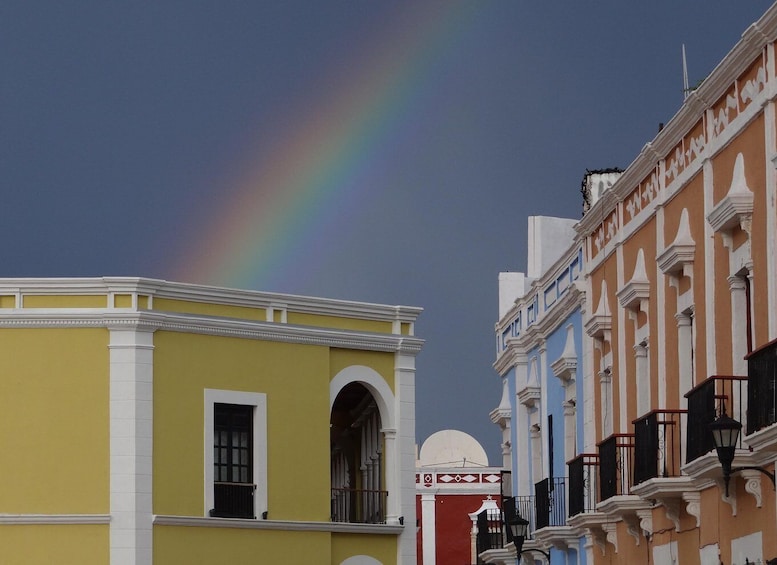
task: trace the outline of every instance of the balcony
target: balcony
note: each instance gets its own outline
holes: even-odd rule
[[[750,353],[747,357],[748,367],[748,406],[746,431],[747,435],[745,442],[756,451],[764,454],[777,452],[777,426],[772,425],[777,423],[777,339]]]
[[[214,508],[210,511],[210,515],[214,517],[225,518],[247,518],[251,519],[255,518],[254,501],[254,494],[256,489],[256,485],[248,483],[216,482],[214,485]]]
[[[715,453],[711,431],[709,426],[724,409],[733,417],[741,421],[745,413],[745,390],[747,383],[747,376],[727,376],[713,375],[685,394],[688,401],[686,449],[686,460],[682,470],[695,479],[720,477],[720,465]]]
[[[595,512],[597,499],[597,485],[599,458],[599,454],[580,454],[579,456],[568,462],[569,484],[569,516],[572,517],[582,513],[588,513]]]
[[[548,478],[535,484],[535,495],[536,531],[533,536],[540,544],[546,547],[576,547],[579,542],[579,533],[575,533],[572,527],[567,523],[565,478]]]
[[[503,548],[505,544],[505,536],[503,530],[503,520],[500,512],[495,512],[489,509],[481,511],[477,516],[477,524],[476,547],[478,555],[490,550],[499,549]]]
[[[631,483],[629,470],[633,468],[634,452],[634,434],[614,434],[598,444],[599,454],[600,501],[604,502],[611,497],[630,494]]]
[[[585,532],[599,543],[603,535],[601,527],[607,520],[607,516],[597,510],[599,471],[599,454],[583,453],[568,462],[569,483],[569,513],[568,524],[576,530]]]
[[[679,477],[682,463],[682,448],[681,419],[685,419],[686,410],[653,410],[648,414],[634,421],[634,485],[656,478]]]
[[[535,484],[535,500],[536,522],[536,529],[542,529],[550,526],[557,527],[566,525],[565,478],[549,478],[541,481]]]
[[[768,427],[777,422],[777,339],[749,354],[747,358],[748,368],[748,405],[746,430],[749,435]]]
[[[528,495],[530,496],[519,496],[513,497],[513,501],[515,512],[523,518],[529,521],[529,525],[526,540],[533,539],[532,534],[537,528],[535,496]]]
[[[340,488],[332,488],[331,493],[331,522],[338,522],[374,524],[382,524],[386,522],[386,504],[388,491],[380,490],[371,490]]]
[[[635,434],[614,434],[598,444],[599,450],[599,483],[600,501],[597,505],[597,510],[610,514],[618,515],[624,519],[651,506],[632,493],[631,489],[633,485],[631,478],[634,467]]]
[[[635,431],[634,484],[630,492],[646,500],[659,501],[668,511],[670,519],[675,519],[673,512],[685,494],[693,490],[691,478],[681,472],[684,448],[682,441],[682,432],[684,423],[687,418],[687,410],[677,409],[673,410],[655,410],[633,422]]]

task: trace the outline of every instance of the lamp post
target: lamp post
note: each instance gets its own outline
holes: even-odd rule
[[[511,530],[516,551],[516,555],[519,559],[523,552],[523,545],[528,532],[529,521],[521,517],[519,513],[507,523]],[[545,556],[550,565],[550,554],[540,549],[534,549],[530,551],[537,551]]]
[[[768,471],[761,467],[753,466],[748,466],[732,467],[735,452],[742,426],[741,423],[727,415],[724,408],[723,413],[713,422],[710,425],[718,457],[722,467],[725,487],[725,494],[727,498],[729,494],[728,488],[731,474],[743,470],[755,470],[760,472],[767,476],[775,487],[775,474]]]

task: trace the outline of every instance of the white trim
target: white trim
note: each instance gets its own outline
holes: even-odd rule
[[[140,328],[111,328],[109,342],[110,376],[109,413],[110,461],[110,564],[115,565],[148,565],[152,563],[153,537],[152,525],[153,421],[153,332]]]
[[[236,289],[174,282],[136,277],[108,277],[78,278],[0,278],[0,294],[40,295],[125,294],[136,293],[152,297],[186,301],[249,307],[263,310],[281,304],[291,312],[331,315],[379,321],[398,321],[412,324],[421,312],[422,308],[405,306],[380,304]]]
[[[360,365],[352,365],[340,371],[330,382],[330,414],[337,397],[341,390],[350,383],[357,382],[364,384],[375,400],[379,410],[383,429],[396,428],[393,408],[395,400],[394,395],[383,377],[372,368]]]
[[[268,491],[267,478],[267,403],[266,394],[262,393],[211,389],[204,389],[204,428],[203,432],[204,444],[204,516],[209,516],[209,512],[214,506],[213,448],[214,444],[214,424],[213,419],[214,405],[218,403],[253,406],[253,481],[256,486],[254,498],[255,514],[259,519],[264,511],[268,511],[267,502]],[[224,520],[222,517],[215,520]]]
[[[339,564],[342,565],[383,565],[381,562],[372,557],[364,555],[356,555],[346,559]]]
[[[0,328],[29,328],[48,327],[67,328],[74,327],[143,328],[149,330],[160,329],[170,331],[312,345],[389,352],[419,353],[425,341],[418,338],[393,334],[382,334],[304,326],[296,326],[255,321],[207,317],[176,313],[146,311],[125,313],[120,310],[92,309],[31,309],[0,312]]]
[[[0,514],[0,525],[78,525],[109,524],[112,517],[108,514]]]
[[[164,515],[154,515],[152,524],[160,526],[173,526],[270,530],[295,531],[307,531],[344,533],[399,535],[404,531],[405,525],[365,524],[330,522],[300,521],[262,520]]]

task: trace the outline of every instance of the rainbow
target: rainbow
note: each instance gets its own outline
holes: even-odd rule
[[[411,2],[396,24],[387,26],[340,81],[336,89],[311,88],[303,107],[290,109],[282,130],[270,132],[275,142],[258,162],[255,158],[234,184],[220,191],[226,198],[209,214],[212,219],[188,246],[170,275],[174,280],[267,290],[281,290],[302,266],[308,271],[326,260],[327,233],[358,206],[365,182],[380,163],[381,155],[403,128],[410,126],[408,112],[415,98],[422,95],[429,69],[456,43],[477,2]],[[404,32],[397,35],[397,24]]]

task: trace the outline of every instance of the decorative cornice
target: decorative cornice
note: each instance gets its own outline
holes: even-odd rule
[[[541,388],[538,386],[527,386],[522,389],[518,391],[517,395],[520,402],[528,407],[532,407],[541,397]]]
[[[404,530],[404,525],[367,524],[332,522],[298,521],[264,520],[221,518],[184,516],[153,515],[153,525],[168,526],[249,529],[293,531],[307,531],[345,533],[400,535]]]
[[[646,273],[644,255],[644,250],[640,248],[637,255],[637,258],[632,278],[617,292],[617,297],[621,306],[626,309],[634,311],[640,311],[647,312],[647,304],[650,294],[650,283]]]
[[[657,256],[656,261],[658,266],[664,274],[671,275],[676,275],[681,274],[687,276],[692,276],[692,269],[687,267],[692,267],[695,254],[695,242],[691,235],[687,209],[683,208],[676,236],[673,242],[661,253]]]
[[[645,500],[661,500],[675,498],[681,498],[686,492],[695,490],[693,480],[688,476],[681,476],[677,477],[662,477],[649,479],[631,488],[631,492],[636,495]]]
[[[78,525],[109,524],[111,520],[110,514],[0,514],[0,525]]]
[[[262,309],[282,306],[292,311],[302,313],[370,319],[376,321],[391,321],[414,322],[424,309],[416,307],[381,304],[235,289],[135,277],[100,277],[96,278],[8,278],[0,279],[0,294],[49,295],[100,295],[134,293],[160,298]]]
[[[75,311],[45,310],[35,311],[15,310],[6,314],[0,312],[0,328],[65,327],[104,327],[110,329],[132,328],[150,331],[158,330],[234,337],[291,343],[415,354],[421,351],[424,341],[416,337],[393,334],[372,333],[253,321],[195,316],[186,314],[152,312],[135,312],[121,313],[96,309]]]
[[[646,145],[637,157],[626,169],[620,177],[601,199],[597,201],[576,226],[577,233],[586,238],[599,226],[602,218],[608,216],[619,202],[625,199],[636,186],[655,169],[658,160],[666,157],[683,137],[688,133],[703,116],[709,104],[721,98],[761,52],[767,43],[774,40],[777,35],[777,5],[772,5],[761,18],[744,33],[741,39],[694,92],[654,139]]]
[[[566,525],[564,526],[550,526],[543,528],[534,531],[533,536],[537,541],[546,546],[551,546],[566,552],[569,548],[577,548],[579,544],[581,535],[572,526]]]

